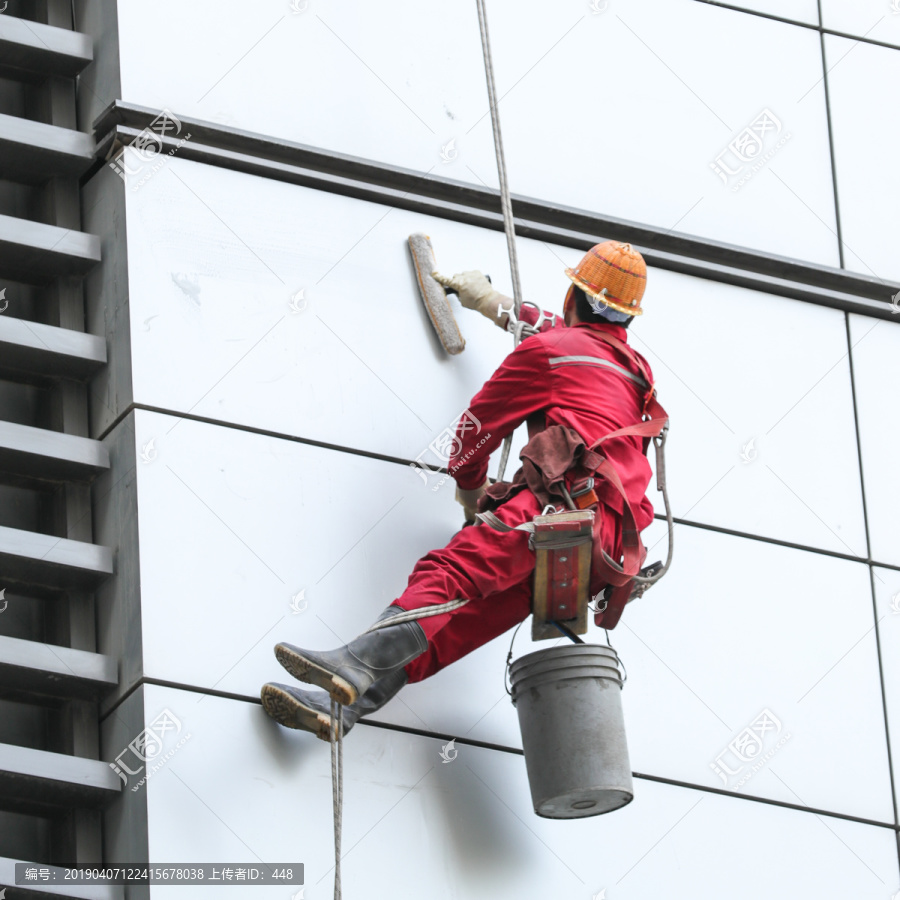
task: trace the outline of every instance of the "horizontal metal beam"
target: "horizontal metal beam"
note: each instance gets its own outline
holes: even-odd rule
[[[29,81],[43,81],[49,76],[74,77],[93,61],[92,39],[88,35],[3,14],[0,18],[0,77]]]
[[[107,361],[106,343],[101,337],[72,330],[28,321],[7,315],[0,315],[0,375],[17,379],[24,377],[44,380],[48,377],[85,380],[97,372]]]
[[[34,479],[52,481],[88,481],[109,468],[109,453],[101,442],[88,438],[0,420],[0,473]]]
[[[6,888],[5,900],[59,900],[124,900],[124,885],[43,885],[39,882],[19,885],[15,885],[15,868],[17,864],[41,869],[45,864],[29,861],[0,857],[0,889]]]
[[[9,637],[0,636],[0,692],[7,694],[26,692],[30,695],[89,700],[98,698],[118,684],[116,659],[100,654]]]
[[[72,230],[0,214],[0,275],[13,280],[36,284],[48,283],[55,276],[82,276],[100,261],[100,240],[96,236]]]
[[[5,178],[32,183],[41,182],[53,176],[78,176],[88,169],[93,161],[94,143],[92,136],[77,131],[4,114],[0,114],[0,170]]]
[[[771,254],[518,195],[512,195],[517,234],[584,250],[601,239],[626,239],[639,248],[652,266],[886,319],[892,317],[892,298],[900,289],[900,283],[887,282],[858,273]],[[502,231],[498,191],[226,127],[201,120],[180,116],[181,130],[160,139],[167,151],[177,146],[184,135],[192,135],[178,150],[179,157],[488,228]],[[130,142],[159,115],[159,111],[116,101],[94,123],[99,150]]]
[[[0,565],[4,586],[15,583],[27,585],[31,584],[64,590],[73,589],[93,589],[113,573],[113,558],[111,548],[4,526],[0,526]]]
[[[101,808],[119,795],[122,783],[106,762],[8,744],[0,744],[0,804],[9,809],[34,810],[41,808]]]

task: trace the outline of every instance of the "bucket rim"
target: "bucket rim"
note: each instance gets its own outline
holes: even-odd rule
[[[617,666],[620,658],[616,650],[608,645],[592,644],[569,644],[546,648],[528,653],[512,661],[509,666],[510,672],[525,665],[568,658],[601,657],[615,661]]]
[[[580,670],[602,677],[604,672],[614,673],[616,678],[622,678],[621,669],[614,665],[608,664],[593,664],[576,660],[554,663],[548,662],[520,668],[510,673],[510,680],[515,682],[552,672],[569,672]]]
[[[607,655],[618,657],[617,651],[608,644],[596,644],[584,642],[578,643],[569,643],[543,648],[528,653],[518,658],[520,660],[540,656],[556,656],[579,655],[598,652]]]
[[[602,675],[595,672],[587,672],[573,676],[551,672],[540,673],[526,677],[512,684],[510,688],[510,695],[514,705],[516,705],[516,700],[532,688],[546,687],[548,685],[559,685],[569,682],[587,681],[591,680],[604,681],[622,690],[624,686],[621,676],[616,676],[611,669],[609,675]]]

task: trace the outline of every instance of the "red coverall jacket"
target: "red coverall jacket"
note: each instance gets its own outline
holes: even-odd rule
[[[589,445],[610,431],[642,421],[642,390],[622,372],[623,368],[639,379],[641,374],[610,345],[593,334],[603,331],[627,343],[627,330],[612,323],[579,323],[569,328],[555,315],[540,334],[526,338],[506,359],[467,407],[481,425],[480,431],[471,428],[458,434],[459,451],[449,462],[449,469],[461,489],[472,490],[485,483],[490,455],[510,432],[527,420],[529,437],[553,424],[572,427]],[[616,437],[603,444],[602,452],[617,469],[633,509],[638,530],[644,530],[653,520],[653,508],[645,493],[651,477],[651,468],[644,452],[644,440],[638,436]],[[537,315],[532,307],[524,306],[520,317],[533,324]],[[621,502],[611,494],[606,501],[621,513]],[[482,446],[475,448],[485,434],[491,434]]]
[[[485,483],[489,456],[516,427],[527,419],[530,437],[552,425],[570,426],[589,444],[612,431],[641,421],[643,391],[628,375],[639,375],[619,352],[595,335],[602,330],[625,342],[627,331],[619,325],[594,323],[566,327],[555,315],[541,333],[527,338],[511,353],[468,406],[481,427],[457,431],[462,446],[448,465],[460,487],[471,490]],[[410,682],[420,681],[499,635],[531,614],[534,556],[524,532],[501,533],[487,526],[463,527],[445,547],[426,554],[415,566],[406,589],[394,604],[404,609],[419,609],[463,597],[470,601],[459,609],[417,620],[428,640],[428,650],[405,667]],[[644,495],[652,473],[640,437],[617,437],[602,444],[602,454],[616,465],[640,531],[652,522],[653,508]],[[595,539],[616,560],[621,547],[621,497],[604,495],[600,499],[614,511],[600,517]],[[529,521],[542,510],[531,490],[521,490],[494,511],[505,524],[513,526]],[[521,317],[533,324],[538,314],[524,306]]]

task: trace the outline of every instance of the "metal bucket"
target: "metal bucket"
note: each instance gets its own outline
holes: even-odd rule
[[[633,784],[628,754],[621,700],[622,679],[615,650],[605,645],[568,644],[538,651],[519,658],[509,667],[513,702],[517,709],[534,809],[537,815],[548,818],[567,819],[599,815],[627,805],[633,798]]]

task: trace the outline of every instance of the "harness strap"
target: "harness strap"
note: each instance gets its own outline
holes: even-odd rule
[[[515,526],[511,526],[505,523],[491,511],[487,511],[482,513],[476,513],[476,518],[496,531],[504,533],[515,531],[522,531],[531,534],[535,533],[535,527],[533,522],[528,522]]]
[[[607,479],[622,497],[624,506],[622,517],[622,531],[623,565],[619,566],[601,547],[601,560],[600,565],[605,579],[611,584],[620,586],[630,582],[632,578],[640,573],[640,568],[646,556],[646,552],[641,541],[632,507],[618,473],[610,462],[604,458],[596,471],[598,475]]]
[[[590,445],[589,450],[594,450],[607,440],[616,437],[634,435],[649,438],[658,437],[662,431],[668,424],[668,418],[661,406],[657,403],[664,416],[658,419],[656,418],[620,428],[608,433]]]

